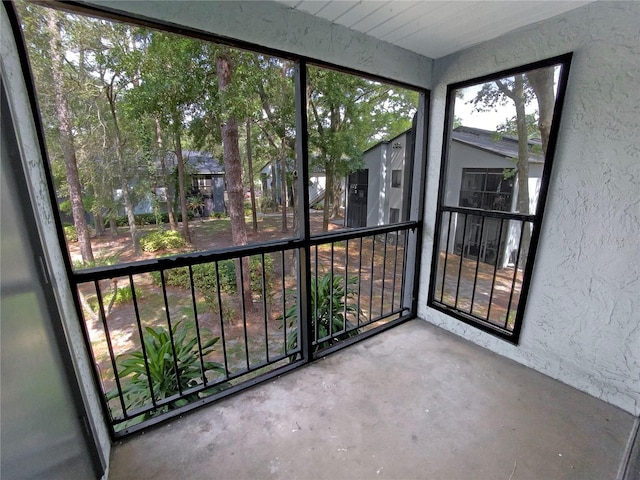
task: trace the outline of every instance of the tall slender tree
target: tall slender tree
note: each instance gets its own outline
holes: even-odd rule
[[[55,93],[55,103],[58,131],[64,159],[69,198],[71,203],[73,219],[77,234],[82,258],[85,263],[94,261],[89,232],[85,216],[85,210],[82,200],[83,195],[76,158],[71,110],[69,106],[63,73],[64,63],[64,48],[62,44],[62,39],[60,23],[60,15],[57,11],[50,9],[47,13],[48,20],[47,25],[49,36],[51,60],[51,71],[53,82],[52,87]]]
[[[228,95],[233,79],[233,70],[232,55],[228,48],[220,48],[216,57],[216,66],[219,96],[222,103],[221,133],[223,146],[223,154],[228,201],[228,205],[232,234],[233,245],[247,245],[246,227],[244,215],[244,189],[242,181],[242,166],[239,149],[239,138],[238,123],[235,112],[232,107],[231,102],[238,99]],[[238,277],[238,290],[243,292],[244,296],[245,308],[249,310],[254,309],[251,291],[251,283],[249,263],[248,258],[244,257],[240,267],[244,275]],[[241,277],[244,282],[239,282]]]

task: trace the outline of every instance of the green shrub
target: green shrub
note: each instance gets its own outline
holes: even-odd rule
[[[159,250],[174,249],[183,247],[187,245],[187,243],[180,233],[175,231],[158,231],[147,234],[140,238],[140,245],[143,251],[148,252],[155,252]]]
[[[274,275],[273,258],[270,254],[265,254],[264,260],[265,292],[262,292],[262,262],[260,256],[254,256],[250,257],[251,287],[253,292],[260,292],[260,294],[266,294],[268,299],[270,298],[272,291],[272,284]]]
[[[133,301],[133,293],[130,285],[126,285],[128,286],[118,288],[116,295],[115,304],[118,305],[124,304]]]
[[[262,211],[273,210],[275,210],[277,206],[273,200],[270,196],[265,196],[260,199],[260,207]]]
[[[217,296],[218,286],[216,275],[215,262],[192,265],[194,288],[205,297],[205,301],[211,310],[217,313],[219,309]],[[229,259],[218,262],[218,268],[219,288],[222,293],[232,294],[237,292],[235,260]],[[165,285],[186,289],[191,289],[188,267],[181,267],[165,270]],[[251,284],[252,291],[262,293],[262,264],[260,256],[251,256],[250,260]],[[271,285],[274,277],[273,256],[266,254],[265,259],[265,279],[266,293],[268,300],[272,291]],[[161,284],[160,272],[152,272],[153,281],[157,284]],[[225,309],[223,305],[223,314]]]
[[[357,335],[358,331],[347,317],[362,316],[363,312],[353,303],[349,303],[348,299],[355,297],[357,293],[353,287],[358,281],[357,277],[352,277],[347,280],[345,289],[345,276],[328,273],[315,281],[311,280],[312,335],[318,340],[314,343],[313,352],[317,352],[343,340]],[[293,305],[285,312],[284,319],[280,315],[280,320],[287,321],[288,335],[286,345],[287,351],[295,349],[297,344],[297,315],[298,305]],[[295,358],[295,354],[289,358],[292,362]],[[331,337],[323,340],[331,334]]]
[[[176,322],[172,327],[173,345],[172,349],[170,333],[162,326],[145,328],[144,343],[147,357],[146,361],[141,349],[118,357],[117,362],[119,368],[118,375],[121,380],[122,393],[127,410],[148,406],[153,402],[148,382],[151,381],[154,399],[158,400],[170,397],[190,388],[202,385],[208,372],[224,374],[224,367],[217,362],[203,361],[204,373],[201,369],[200,358],[196,335],[180,322]],[[174,401],[164,406],[145,414],[145,419],[150,418],[159,413],[183,406],[198,399],[202,394],[195,393]],[[202,342],[201,346],[203,358],[212,353],[220,337],[214,337]],[[118,388],[105,393],[107,401],[118,398]],[[147,366],[151,377],[150,379],[147,374]]]
[[[134,214],[136,224],[141,226],[148,225],[156,224],[156,217],[154,213],[147,213],[143,214]],[[121,215],[116,218],[116,222],[118,227],[123,227],[128,226],[128,217],[125,215]],[[158,219],[160,223],[164,224],[169,222],[169,218],[168,213],[160,213]],[[192,220],[194,217],[193,212],[188,212],[188,220]],[[176,221],[181,221],[182,219],[181,213],[176,216]],[[105,219],[105,228],[109,228],[108,219]]]
[[[78,242],[78,235],[75,226],[71,225],[67,225],[63,227],[66,240],[73,243]]]

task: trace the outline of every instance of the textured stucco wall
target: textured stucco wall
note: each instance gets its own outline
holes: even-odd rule
[[[419,316],[435,324],[633,413],[640,414],[640,250],[639,245],[640,199],[640,2],[596,2],[566,14],[434,62],[428,173],[425,216],[426,231],[422,260]],[[519,346],[514,346],[426,307],[443,133],[446,85],[568,52],[574,53],[542,233]]]
[[[419,87],[430,88],[432,65],[431,60],[417,54],[338,25],[275,2],[265,1],[176,1],[89,0],[84,2],[113,10],[118,10],[157,20],[185,26],[227,37],[237,39],[286,52],[305,56],[368,73],[382,76]]]
[[[25,176],[34,210],[38,213],[35,219],[39,233],[60,315],[65,328],[64,332],[74,360],[74,365],[83,398],[104,460],[108,463],[111,445],[109,435],[92,377],[92,364],[86,350],[80,322],[77,316],[59,244],[41,156],[39,150],[36,132],[18,56],[9,21],[4,8],[0,8],[1,54],[0,66],[9,96],[10,109],[15,123],[16,133],[24,164]]]

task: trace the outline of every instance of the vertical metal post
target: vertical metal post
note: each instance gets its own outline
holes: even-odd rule
[[[423,223],[425,188],[426,179],[427,137],[429,99],[427,92],[420,92],[417,111],[412,123],[414,134],[412,149],[413,154],[411,159],[412,165],[412,171],[409,220],[416,221],[418,225],[405,233],[405,257],[408,262],[408,266],[405,270],[406,274],[403,279],[403,288],[409,295],[403,295],[403,302],[402,307],[409,309],[410,313],[416,315],[418,307],[418,301],[421,252],[423,240]]]
[[[298,205],[298,217],[301,221],[300,226],[301,230],[300,234],[304,241],[304,246],[298,250],[299,267],[298,272],[298,294],[299,314],[298,319],[301,344],[301,356],[303,361],[308,362],[312,359],[312,339],[311,332],[312,316],[310,299],[311,287],[310,245],[309,200],[308,134],[307,121],[307,66],[305,60],[297,60],[294,66],[295,98],[296,138],[296,157],[298,189],[300,193]]]
[[[265,256],[264,252],[261,256],[262,274],[261,283],[263,302],[263,313],[265,333],[265,343],[266,361],[269,362],[270,361],[269,350],[269,338],[267,312],[267,296],[266,287],[265,270],[266,266],[265,261]]]

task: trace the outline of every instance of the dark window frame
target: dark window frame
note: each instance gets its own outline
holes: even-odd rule
[[[401,169],[394,169],[392,170],[391,183],[391,187],[396,188],[402,188],[402,173],[403,173]]]
[[[569,53],[512,68],[468,80],[447,85],[447,99],[444,123],[444,131],[435,226],[427,306],[504,340],[517,345],[519,341],[541,230],[557,142],[572,57],[573,53]],[[452,137],[455,101],[455,94],[457,90],[549,66],[561,66],[558,82],[552,123],[542,175],[536,210],[532,215],[524,215],[458,207],[447,207],[444,200],[445,195],[450,146]],[[514,220],[524,223],[531,222],[532,228],[530,244],[524,269],[521,290],[513,330],[502,328],[440,301],[436,300],[436,290],[442,226],[445,208],[451,215],[457,212],[468,216],[479,211],[488,216]]]

